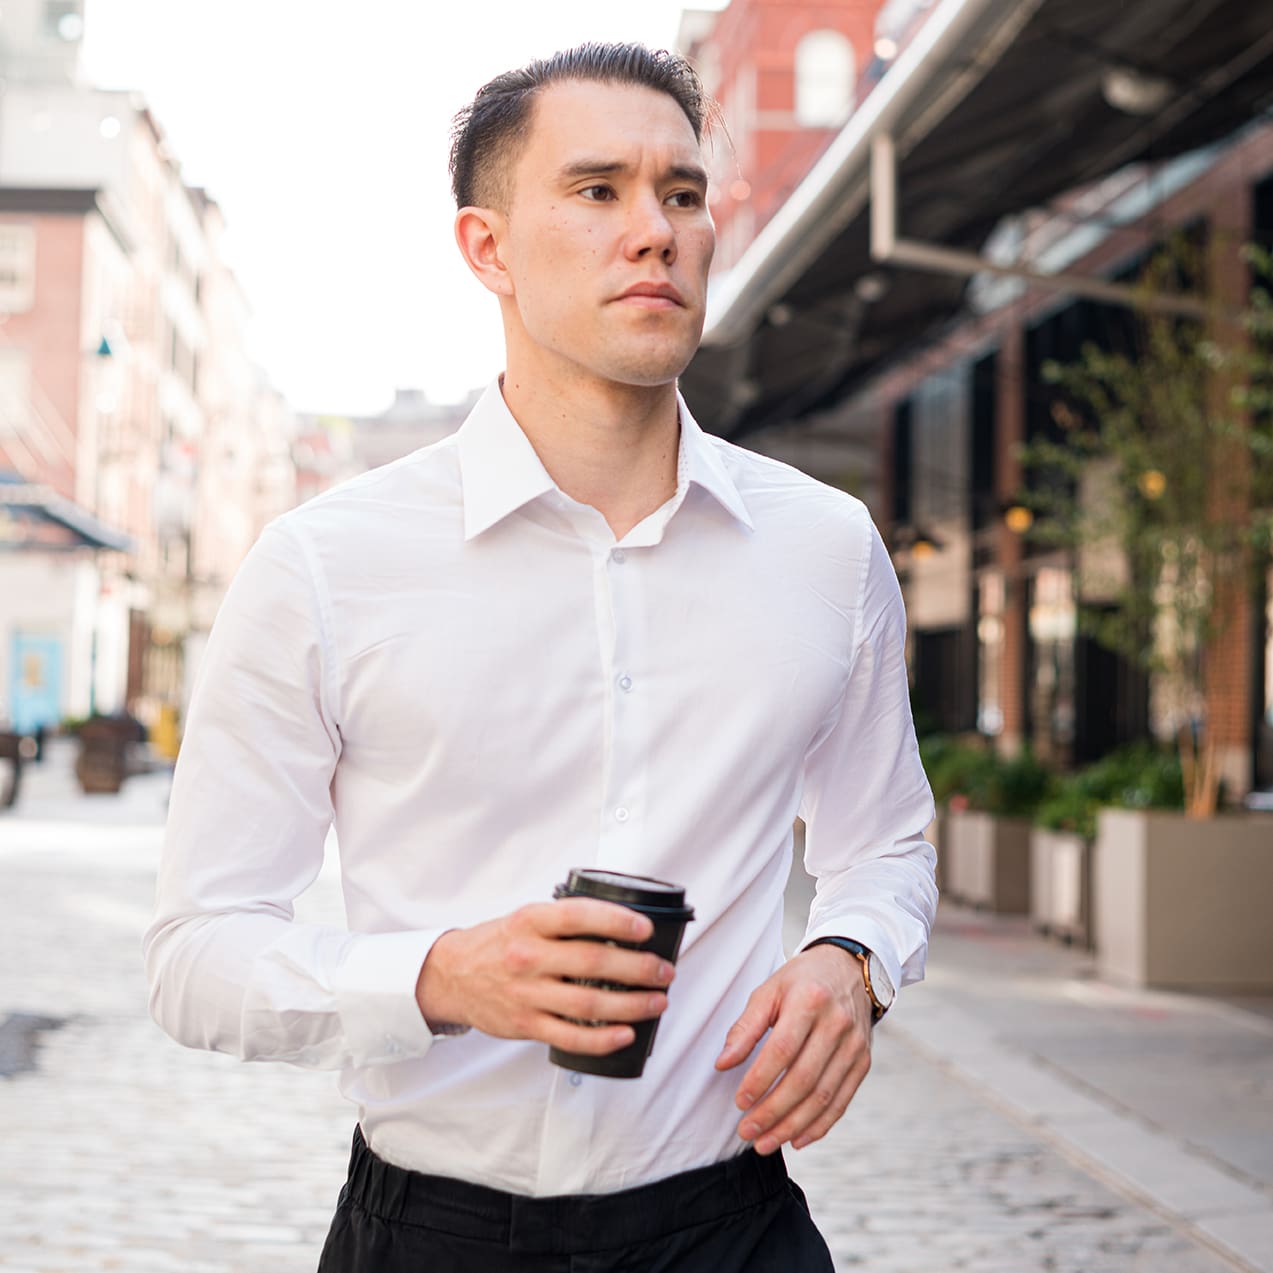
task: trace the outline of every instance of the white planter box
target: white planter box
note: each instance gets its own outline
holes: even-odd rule
[[[1195,821],[1173,812],[1108,809],[1100,814],[1093,873],[1094,933],[1099,971],[1110,980],[1140,986],[1273,993],[1273,818],[1266,815],[1225,815]]]
[[[945,819],[943,838],[947,848],[947,876],[950,894],[965,903],[1000,913],[1026,913],[1029,909],[1031,868],[1030,847],[1030,823],[1024,819],[1004,818],[982,812],[949,810]]]
[[[1030,915],[1032,925],[1036,930],[1046,933],[1050,932],[1053,919],[1052,882],[1053,832],[1035,827],[1031,829],[1030,840],[1031,874]]]
[[[1053,831],[1035,827],[1031,832],[1031,918],[1036,928],[1070,942],[1088,945],[1091,938],[1092,846],[1080,836],[1071,832]]]

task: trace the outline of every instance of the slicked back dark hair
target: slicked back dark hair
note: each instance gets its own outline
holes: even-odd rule
[[[508,209],[512,165],[529,132],[535,96],[548,85],[564,81],[588,81],[645,87],[668,94],[681,107],[699,141],[716,110],[692,66],[681,56],[665,50],[652,50],[638,43],[589,43],[565,50],[495,77],[478,91],[472,103],[462,109],[453,120],[450,165],[453,193],[458,207],[481,206]]]

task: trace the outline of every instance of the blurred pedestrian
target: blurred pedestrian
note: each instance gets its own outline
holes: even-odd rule
[[[320,1267],[326,1271],[611,1269],[830,1270],[830,1257],[779,1152],[820,1139],[842,1115],[869,1068],[871,1031],[901,983],[920,977],[935,903],[934,855],[922,836],[933,811],[909,716],[900,593],[886,551],[859,501],[700,431],[675,388],[701,337],[714,236],[702,148],[711,108],[686,61],[638,46],[586,45],[495,78],[456,119],[452,159],[457,244],[474,275],[499,301],[507,366],[455,436],[336,488],[268,527],[229,591],[201,667],[175,779],[156,917],[145,942],[155,1018],[179,1041],[243,1056],[335,1069],[360,1114],[351,1167]],[[638,949],[651,921],[621,906],[588,898],[546,899],[576,865],[678,881],[697,912],[677,965]],[[549,1065],[543,1044],[595,1057],[628,1045],[634,1022],[662,1014],[656,1048],[639,1080],[596,1078]],[[807,821],[806,863],[819,884],[801,951],[784,963],[780,922],[796,815]],[[315,877],[334,821],[350,931],[293,922],[293,900]]]

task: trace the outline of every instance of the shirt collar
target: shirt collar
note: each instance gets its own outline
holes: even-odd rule
[[[723,461],[720,450],[695,421],[679,391],[677,397],[681,428],[678,467],[678,488],[683,488],[687,481],[694,482],[715,498],[727,512],[750,530],[755,530],[754,523],[738,490]]]
[[[486,389],[456,435],[462,483],[465,541],[471,540],[530,501],[557,489],[553,480],[505,403],[497,380]],[[679,392],[677,398],[681,424],[678,463],[678,505],[682,501],[686,484],[691,481],[712,495],[729,513],[749,529],[755,528],[744,503],[716,448],[692,416]]]
[[[525,434],[507,408],[499,384],[496,380],[484,392],[459,430],[457,436],[462,485],[465,541],[472,539],[530,501],[555,489],[555,485]]]

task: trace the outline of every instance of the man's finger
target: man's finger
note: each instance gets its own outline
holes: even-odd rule
[[[773,1023],[777,1002],[777,990],[767,981],[755,990],[749,998],[743,1012],[727,1033],[724,1046],[715,1063],[717,1069],[723,1071],[734,1067],[746,1059]]]
[[[868,1073],[870,1068],[870,1057],[868,1052],[857,1059],[843,1080],[835,1098],[829,1106],[820,1112],[813,1111],[813,1120],[804,1126],[800,1126],[801,1110],[797,1110],[788,1121],[792,1128],[776,1128],[771,1135],[780,1136],[779,1145],[788,1141],[798,1150],[822,1138],[842,1117]]]
[[[565,1051],[585,1055],[607,1055],[633,1042],[636,1034],[630,1025],[620,1024],[595,1027],[577,1024],[545,1012],[533,1019],[525,1037],[542,1042]]]
[[[542,976],[574,981],[609,982],[632,987],[659,989],[670,985],[676,973],[673,965],[652,952],[640,952],[599,941],[571,939],[540,942],[536,955],[536,971]]]
[[[739,1125],[739,1135],[744,1139],[758,1144],[762,1137],[776,1127],[816,1091],[821,1091],[828,1103],[834,1096],[853,1059],[852,1055],[839,1049],[839,1040],[825,1031],[812,1030],[799,1053],[767,1092],[747,1110]]]
[[[557,1016],[578,1021],[600,1021],[612,1023],[631,1023],[651,1019],[665,1012],[668,1002],[666,994],[642,990],[613,991],[563,982],[549,982],[538,993],[538,1007]]]
[[[791,995],[786,999],[772,1031],[740,1084],[736,1102],[739,1109],[748,1110],[772,1087],[782,1073],[796,1061],[817,1020],[818,1006],[813,997]]]
[[[653,923],[648,917],[620,904],[589,898],[564,898],[550,903],[535,903],[522,908],[520,913],[541,936],[553,938],[584,936],[596,936],[617,941],[641,943],[653,935]]]

